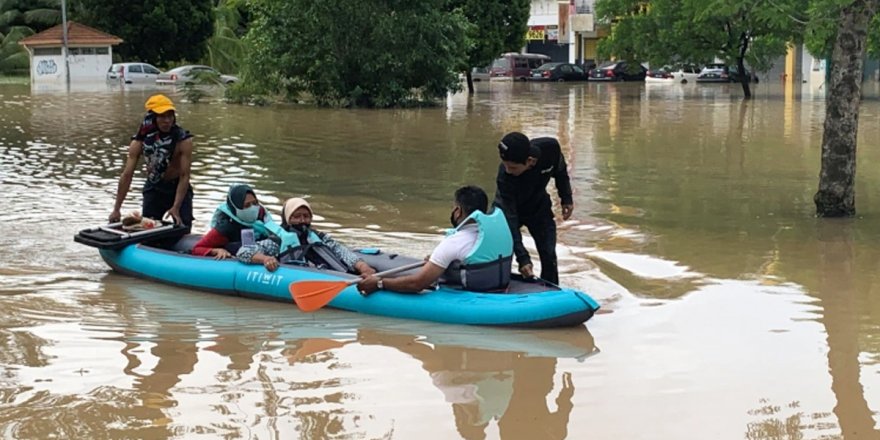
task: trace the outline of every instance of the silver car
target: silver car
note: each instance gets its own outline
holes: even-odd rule
[[[126,84],[141,83],[154,83],[160,74],[160,70],[148,63],[136,62],[128,62],[126,63],[120,63],[112,64],[106,74],[107,81],[118,81]]]
[[[220,72],[210,66],[198,65],[185,65],[170,70],[159,75],[156,80],[156,84],[188,85],[192,85],[196,83],[196,77],[203,74],[214,75],[222,84],[229,84],[237,82],[238,78],[234,76],[221,74]]]

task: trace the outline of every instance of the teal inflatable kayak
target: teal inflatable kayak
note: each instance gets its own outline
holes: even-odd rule
[[[345,288],[329,302],[328,307],[355,312],[399,318],[457,324],[540,328],[576,326],[588,321],[599,307],[598,303],[586,293],[541,282],[514,277],[506,291],[489,293],[473,292],[442,284],[436,289],[417,294],[406,294],[387,291],[379,291],[367,297],[360,296],[354,284]],[[178,286],[237,296],[294,303],[289,287],[294,283],[305,281],[353,281],[357,276],[330,270],[283,264],[273,273],[259,265],[244,264],[235,260],[216,260],[210,257],[195,256],[188,253],[201,236],[188,235],[163,246],[150,245],[135,239],[114,241],[113,246],[103,246],[82,230],[74,239],[79,242],[99,248],[100,255],[109,266],[120,273]],[[415,259],[375,250],[361,251],[361,257],[380,272],[412,263]]]

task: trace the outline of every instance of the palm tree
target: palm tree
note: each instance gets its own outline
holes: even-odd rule
[[[30,35],[34,34],[33,30],[25,26],[14,26],[5,33],[0,33],[0,74],[26,74],[29,68],[29,56],[26,50],[18,44],[18,41]]]
[[[240,62],[245,57],[245,44],[239,37],[238,32],[242,19],[239,7],[239,1],[233,0],[218,0],[215,5],[214,33],[208,42],[206,55],[202,61],[203,63],[214,67],[224,73],[239,73]]]
[[[26,50],[17,43],[21,39],[60,23],[61,19],[60,0],[0,0],[0,74],[19,74],[27,72],[29,65],[29,58]]]

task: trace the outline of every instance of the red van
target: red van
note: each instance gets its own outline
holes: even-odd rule
[[[496,59],[491,66],[489,75],[492,80],[514,79],[523,81],[527,80],[532,70],[552,60],[549,56],[543,54],[515,53],[504,53],[500,58]]]

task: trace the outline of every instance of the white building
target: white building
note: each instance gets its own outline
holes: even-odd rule
[[[103,80],[112,62],[112,46],[124,41],[117,37],[75,22],[67,22],[67,53],[65,58],[63,39],[63,26],[59,25],[20,40],[19,44],[25,47],[30,57],[30,76],[32,85],[50,85],[65,84],[67,78],[66,73],[69,68],[70,82],[85,82]]]

